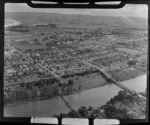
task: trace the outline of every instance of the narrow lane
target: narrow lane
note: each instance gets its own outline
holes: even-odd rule
[[[37,63],[37,65],[47,71],[53,75],[54,75],[54,77],[58,78],[59,76],[55,74],[55,73],[51,71],[47,68],[41,64],[39,63]],[[15,46],[14,49],[18,51],[20,53],[26,57],[28,57],[29,58],[31,62],[35,62],[34,61],[31,57],[17,49]]]

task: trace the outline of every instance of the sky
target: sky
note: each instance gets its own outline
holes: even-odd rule
[[[129,17],[133,16],[131,17],[136,17],[147,18],[148,13],[148,9],[146,5],[125,5],[125,7],[120,9],[51,9],[53,8],[49,9],[38,8],[34,9],[30,7],[26,4],[11,4],[7,3],[5,6],[5,11],[8,12],[41,12],[52,13],[69,14],[78,14],[91,15],[96,16],[94,15],[111,16],[118,16]]]

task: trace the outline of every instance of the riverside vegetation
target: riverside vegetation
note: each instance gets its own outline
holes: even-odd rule
[[[10,26],[5,29],[5,40],[4,63],[4,94],[5,92],[4,101],[5,105],[16,103],[23,101],[42,99],[50,98],[58,96],[61,89],[62,95],[67,95],[104,85],[109,84],[103,77],[96,67],[104,67],[109,74],[117,81],[123,81],[147,73],[147,26],[146,19],[130,17],[131,20],[136,21],[136,26],[126,20],[122,17],[77,15],[37,13],[31,12],[30,14],[25,12],[17,12],[13,13],[9,12],[4,16],[8,19],[20,22],[17,26]],[[63,83],[56,79],[61,77]],[[96,79],[95,84],[93,79]]]
[[[76,110],[73,110],[67,113],[62,113],[58,115],[53,115],[56,117],[62,117],[79,118],[100,118],[105,119],[103,118],[114,119],[145,119],[146,115],[146,101],[145,99],[134,94],[130,95],[125,91],[119,91],[118,94],[111,99],[104,105],[100,107],[95,108],[90,106],[88,107],[83,106]]]

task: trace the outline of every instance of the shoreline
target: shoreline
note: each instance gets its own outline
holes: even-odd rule
[[[9,104],[5,104],[4,107],[15,106],[13,105],[23,104],[31,102],[39,101],[43,101],[55,98],[59,97],[60,96],[55,96],[50,98],[48,97],[40,97],[36,98],[23,101],[20,101],[15,103]],[[95,86],[91,88],[86,88],[82,90],[73,92],[73,93],[65,95],[63,95],[64,97],[67,96],[72,95],[79,94],[86,91],[97,88],[102,87],[106,85],[112,85],[112,83],[105,82],[97,86]],[[142,75],[138,75],[138,76],[131,78],[133,79],[129,79],[122,81],[118,81],[121,83],[125,83],[123,82],[128,81],[134,79],[135,79],[142,76],[147,75],[147,73],[143,73]]]
[[[102,87],[105,85],[108,85],[112,83],[107,82],[103,82],[102,84],[102,82],[98,85],[92,85],[88,88],[89,87],[82,87],[84,88],[79,91],[76,91],[69,94],[63,95],[64,96],[72,95],[84,92],[85,91],[87,91],[95,88]],[[23,101],[19,101],[14,103],[6,104],[5,106],[9,105],[13,105],[23,103],[34,101],[37,101],[46,100],[58,97],[59,96],[55,96],[50,98],[48,97],[39,97],[31,99],[30,99]],[[136,78],[145,74],[145,73],[138,74],[137,72],[137,75],[133,76],[130,76],[133,78],[128,77],[128,76],[125,78],[121,80],[118,80],[122,77],[120,77],[119,76],[117,81],[120,83],[130,80]],[[21,24],[19,21],[13,20],[9,20],[8,18],[8,21],[13,22],[7,25],[5,25],[5,29],[6,27],[15,26]],[[114,73],[115,75],[115,72]],[[130,75],[130,72],[129,73]]]
[[[10,104],[3,105],[6,107],[12,106],[13,105],[22,104],[30,102],[39,101],[44,101],[50,99],[56,98],[60,96],[55,96],[50,98],[48,97],[41,97],[27,100],[14,103]],[[85,90],[73,92],[72,94],[71,94],[66,95],[68,94],[64,95],[62,96],[67,96],[77,94],[79,94],[86,91],[91,90],[89,89],[85,89]],[[94,86],[96,87],[90,88],[93,89],[98,87],[102,87],[109,84],[106,83],[108,82],[104,83],[98,86]]]
[[[9,19],[5,21],[4,24],[4,28],[7,28],[11,26],[16,26],[22,23],[16,20],[13,20]],[[6,21],[11,21],[13,23],[7,24],[6,24]]]

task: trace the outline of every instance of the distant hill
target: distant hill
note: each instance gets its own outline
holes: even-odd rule
[[[74,15],[64,14],[52,13],[48,13],[30,12],[31,13],[23,12],[6,12],[5,16],[7,20],[8,19],[12,19],[17,20],[24,24],[29,25],[37,24],[42,22],[43,23],[52,23],[64,25],[64,24],[71,25],[77,24],[80,25],[96,25],[107,26],[113,28],[132,28],[143,29],[147,29],[147,21],[145,18],[131,17],[126,17],[120,16],[116,17],[112,16],[99,16],[81,15]]]

